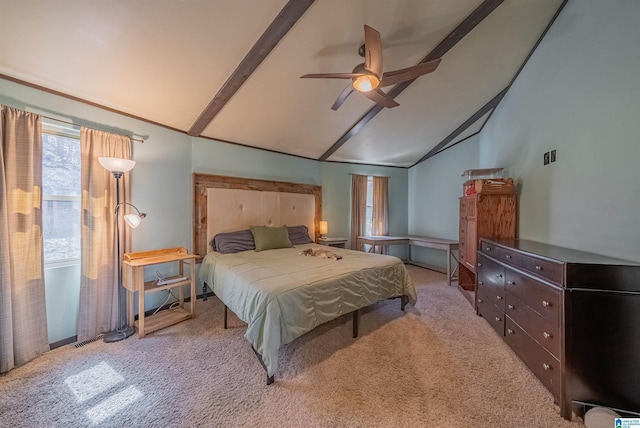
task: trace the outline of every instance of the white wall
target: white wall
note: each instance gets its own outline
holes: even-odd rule
[[[462,196],[464,178],[460,175],[466,170],[477,168],[478,160],[478,136],[474,136],[413,167],[409,170],[408,191],[408,230],[409,234],[449,239],[457,241],[459,230],[459,197]],[[442,251],[416,247],[412,247],[412,259],[434,266],[446,267],[446,254]]]
[[[638,44],[640,40],[640,2],[628,0],[570,0],[483,130],[480,140],[479,167],[505,166],[521,186],[520,201],[520,237],[640,261],[640,228],[637,221],[640,204],[637,187],[640,182],[640,121],[638,115],[640,111],[640,59]],[[557,149],[557,162],[543,167],[543,152]]]

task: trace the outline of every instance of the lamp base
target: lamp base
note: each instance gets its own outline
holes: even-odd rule
[[[122,329],[118,329],[107,333],[104,335],[103,340],[106,343],[111,343],[120,341],[125,339],[133,335],[136,331],[135,327],[127,326]]]

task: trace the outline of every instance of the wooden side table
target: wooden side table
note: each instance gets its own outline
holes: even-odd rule
[[[321,238],[318,240],[318,244],[333,247],[341,248],[345,248],[346,243],[347,239],[343,238],[336,237],[334,238]]]
[[[177,247],[144,252],[130,253],[125,253],[122,265],[122,281],[128,295],[127,304],[129,325],[137,325],[139,337],[143,338],[146,334],[190,318],[195,318],[196,313],[195,308],[196,295],[195,290],[195,260],[200,256],[189,254],[185,247]],[[145,317],[145,294],[174,288],[178,288],[179,304],[176,308],[161,311],[149,317]],[[144,268],[153,265],[174,262],[179,263],[179,275],[164,278],[165,284],[158,285],[156,281],[144,281]],[[134,324],[133,299],[134,292],[138,292],[138,321]],[[189,310],[186,309],[184,299],[184,285],[190,285],[190,299]],[[189,265],[189,275],[185,275],[184,264]]]

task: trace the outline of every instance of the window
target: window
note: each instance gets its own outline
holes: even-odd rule
[[[372,235],[373,213],[373,177],[368,175],[367,180],[366,208],[366,218],[365,223],[366,233],[367,237]]]
[[[79,263],[81,252],[80,227],[81,223],[81,165],[79,131],[47,124],[43,124],[43,221],[44,260],[46,265],[66,264]]]

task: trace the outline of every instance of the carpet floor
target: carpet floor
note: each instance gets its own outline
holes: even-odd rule
[[[351,314],[327,323],[280,349],[276,383],[267,387],[265,372],[243,336],[246,327],[232,315],[227,330],[222,329],[223,307],[216,298],[197,302],[197,318],[160,330],[140,340],[137,335],[123,341],[109,344],[98,341],[76,348],[72,345],[60,347],[0,377],[0,427],[118,427],[131,425],[147,427],[518,427],[583,428],[582,422],[562,420],[550,394],[481,317],[476,316],[469,304],[455,287],[447,287],[445,275],[417,267],[407,266],[418,291],[418,304],[401,313],[399,300],[384,301],[362,311],[359,338],[351,338]]]

